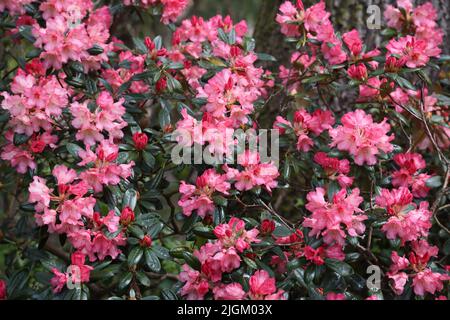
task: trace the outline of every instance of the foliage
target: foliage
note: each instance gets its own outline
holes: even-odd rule
[[[305,9],[301,1],[283,3],[276,20],[293,51],[290,66],[277,65],[276,57],[257,52],[245,21],[233,22],[229,16],[195,17],[176,22],[189,5],[186,0],[110,1],[102,4],[78,0],[8,1],[0,3],[0,30],[3,52],[9,57],[0,67],[1,187],[0,246],[0,298],[25,299],[444,299],[448,293],[449,218],[449,83],[435,84],[436,74],[450,62],[449,56],[441,55],[442,33],[436,23],[436,12],[430,3],[414,8],[407,0],[385,9],[388,27],[381,31],[386,40],[377,48],[366,48],[357,31],[335,31],[323,1]],[[225,140],[228,130],[260,129],[257,120],[272,100],[281,102],[272,128],[279,134],[280,163],[265,161],[259,152]],[[171,45],[165,44],[162,37],[132,37],[133,46],[115,37],[110,31],[121,26],[116,18],[126,10],[158,16],[171,33]],[[180,145],[218,152],[227,164],[177,163],[172,156]],[[369,266],[378,266],[381,287],[369,285]],[[260,65],[279,66],[279,72],[271,73]],[[340,96],[350,101],[348,106],[336,105]],[[237,161],[230,161],[230,150],[237,155]],[[288,193],[295,201],[283,201]]]

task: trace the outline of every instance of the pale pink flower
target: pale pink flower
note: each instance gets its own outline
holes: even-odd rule
[[[229,284],[224,284],[219,286],[215,286],[213,289],[214,299],[217,300],[243,300],[246,294],[241,285],[242,284],[236,283],[233,283]]]
[[[375,123],[370,115],[366,114],[363,110],[357,109],[356,111],[347,113],[341,118],[342,125],[329,130],[332,141],[331,146],[336,147],[340,150],[348,151],[354,158],[355,163],[361,166],[365,163],[369,165],[374,165],[377,161],[376,155],[381,151],[387,153],[392,152],[393,148],[391,142],[394,138],[393,134],[389,136],[386,134],[390,131],[390,126],[385,118],[381,123]]]

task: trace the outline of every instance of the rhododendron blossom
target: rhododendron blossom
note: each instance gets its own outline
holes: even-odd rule
[[[369,165],[374,165],[377,161],[376,156],[381,152],[388,153],[392,151],[393,147],[390,142],[394,139],[394,135],[387,135],[391,128],[386,119],[379,123],[374,122],[372,116],[367,114],[362,110],[357,110],[346,114],[341,118],[342,125],[329,130],[332,141],[331,146],[335,146],[340,150],[348,151],[353,158],[355,163],[361,166],[365,163]]]
[[[429,204],[423,200],[418,207],[413,201],[413,196],[406,187],[401,187],[398,189],[394,189],[390,191],[382,188],[380,196],[376,198],[376,204],[384,208],[385,208],[389,216],[387,222],[383,225],[382,229],[386,234],[387,238],[391,239],[400,238],[402,243],[418,239],[422,236],[426,237],[431,226],[430,221],[432,214],[429,210]]]
[[[359,195],[360,191],[357,187],[348,195],[345,189],[341,190],[333,196],[333,199],[329,199],[329,203],[325,199],[325,190],[322,188],[318,188],[314,191],[310,192],[307,196],[308,202],[305,207],[312,213],[311,217],[305,218],[303,226],[311,228],[309,235],[318,237],[321,234],[324,238],[325,243],[330,244],[334,242],[342,246],[345,244],[346,232],[353,237],[358,236],[364,232],[365,228],[363,221],[367,219],[367,215],[361,214],[363,211],[358,207],[364,199]],[[344,230],[341,225],[345,225]]]

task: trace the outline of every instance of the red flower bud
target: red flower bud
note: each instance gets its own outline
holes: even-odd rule
[[[147,235],[145,235],[143,239],[140,241],[140,245],[143,247],[150,247],[152,244],[152,239]]]
[[[348,75],[353,79],[362,81],[367,79],[368,77],[367,69],[365,65],[363,64],[359,64],[357,65],[352,65],[348,70]]]
[[[265,235],[271,234],[274,230],[275,228],[275,224],[273,220],[270,220],[266,219],[262,221],[260,228],[262,234]]]
[[[120,222],[122,225],[126,226],[132,223],[135,219],[135,215],[133,211],[130,207],[129,208],[128,206],[124,208],[121,213]]]
[[[157,92],[161,92],[165,90],[167,86],[167,82],[166,78],[160,78],[156,83],[156,90]]]
[[[136,132],[133,136],[132,138],[135,146],[137,150],[144,150],[148,142],[148,138],[146,134],[144,133],[142,133]]]
[[[46,146],[46,143],[38,138],[34,139],[30,142],[30,150],[34,153],[42,153],[44,150]]]
[[[149,52],[151,52],[155,49],[155,45],[151,38],[149,37],[145,37],[144,41],[145,45],[147,48]]]
[[[0,280],[0,300],[6,300],[7,296],[7,289],[6,284],[4,280]]]

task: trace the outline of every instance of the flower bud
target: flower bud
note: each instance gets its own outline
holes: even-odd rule
[[[367,69],[365,65],[363,64],[359,64],[357,65],[353,65],[349,67],[348,72],[349,77],[355,80],[365,81],[368,77]]]
[[[262,221],[260,228],[261,233],[264,235],[269,235],[273,232],[275,228],[275,224],[273,220],[266,219]]]
[[[147,47],[148,51],[151,52],[155,49],[155,45],[151,38],[149,37],[145,37],[145,38],[144,42],[146,47]]]
[[[127,206],[122,210],[120,218],[120,223],[125,226],[126,226],[132,223],[135,219],[135,215],[132,209],[128,206]]]
[[[151,246],[152,244],[152,239],[149,237],[151,236],[145,235],[143,239],[141,240],[140,241],[140,245],[143,247],[147,247],[147,248]]]
[[[0,300],[6,300],[7,296],[7,291],[6,282],[4,280],[0,280]]]
[[[135,146],[137,150],[144,150],[148,142],[148,138],[146,134],[144,133],[142,133],[136,132],[133,136],[132,138]]]

